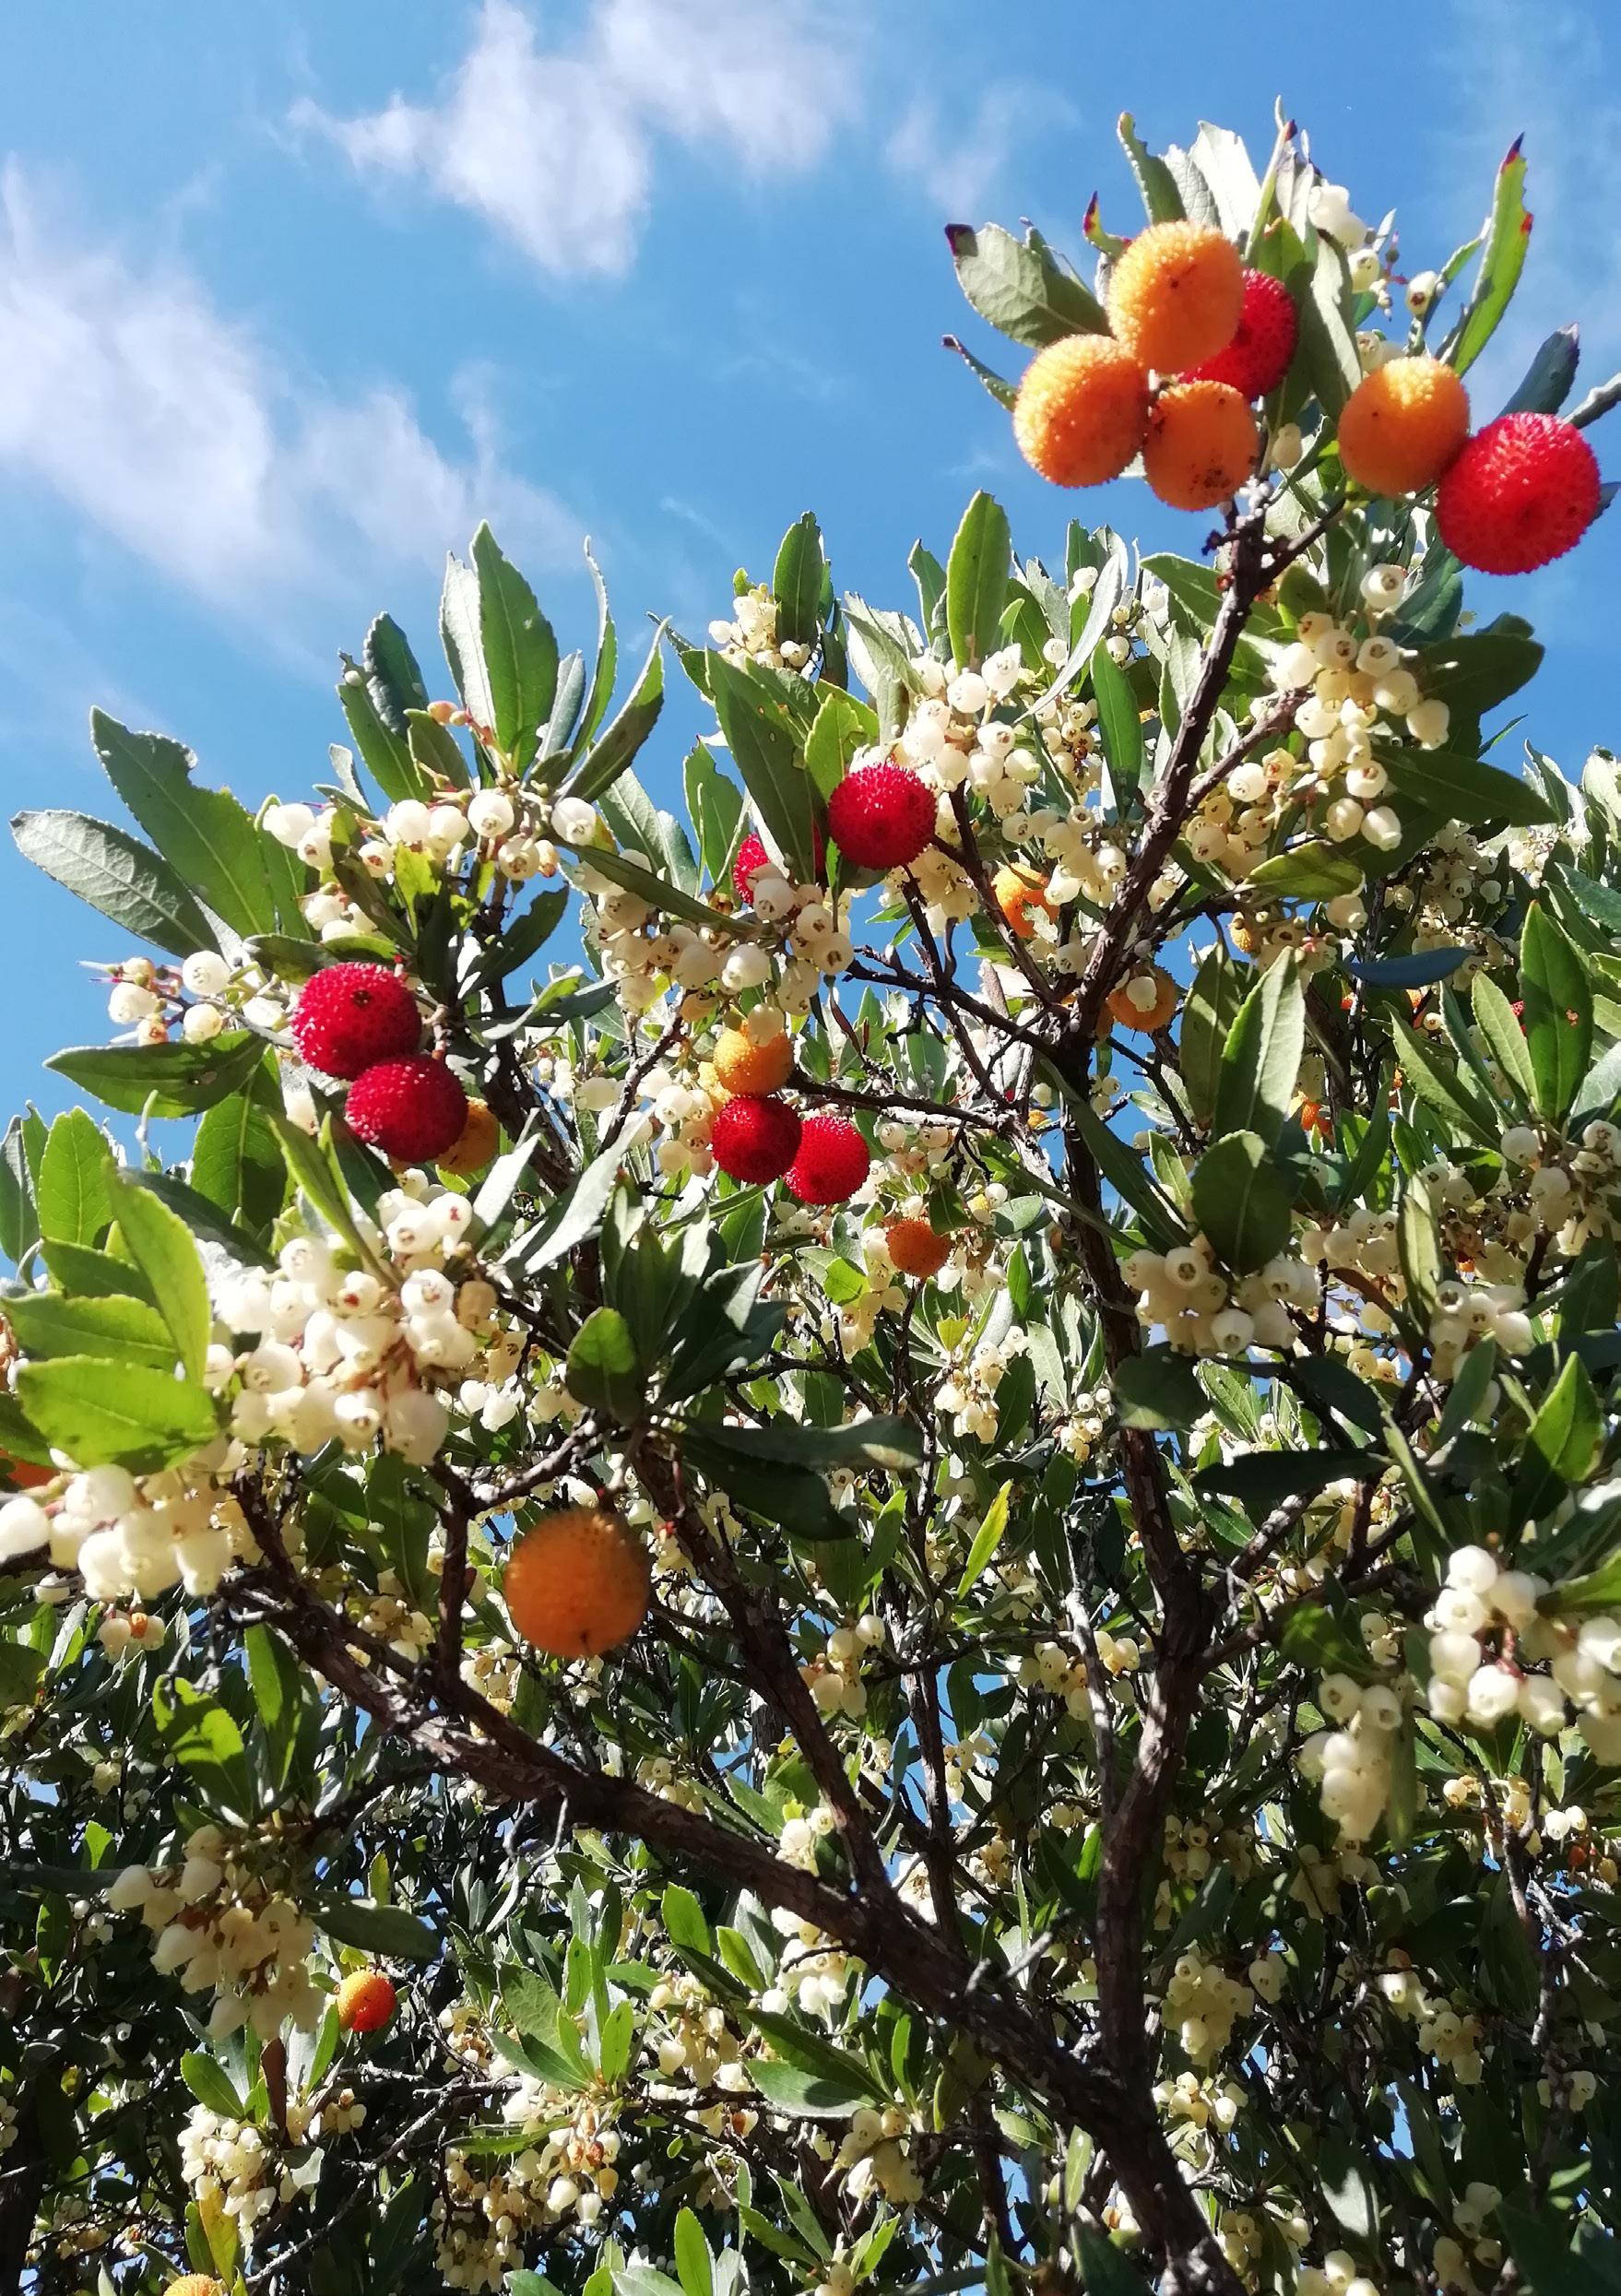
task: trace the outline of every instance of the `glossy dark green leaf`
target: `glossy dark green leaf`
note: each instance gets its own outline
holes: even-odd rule
[[[1201,1227],[1226,1266],[1238,1274],[1251,1273],[1284,1249],[1290,1237],[1293,1191],[1273,1158],[1267,1142],[1253,1130],[1241,1130],[1223,1136],[1200,1160],[1193,1173],[1193,1203]]]
[[[1331,1448],[1284,1452],[1253,1451],[1230,1462],[1202,1470],[1192,1478],[1196,1494],[1235,1497],[1257,1523],[1289,1497],[1313,1494],[1331,1483],[1369,1473],[1369,1457],[1355,1450]]]
[[[196,758],[181,744],[164,736],[133,732],[99,710],[91,713],[92,741],[108,778],[173,870],[224,922],[242,934],[302,929],[302,922],[280,918],[266,864],[265,846],[273,843],[230,792],[205,788],[192,779]]]
[[[127,1178],[119,1182],[115,1208],[119,1228],[131,1258],[147,1278],[159,1308],[170,1329],[181,1364],[188,1379],[200,1379],[208,1343],[211,1315],[204,1270],[187,1224],[155,1193]]]
[[[813,648],[821,631],[820,604],[827,564],[816,515],[808,511],[789,527],[777,551],[771,587],[777,605],[776,633],[779,643],[784,639]]]
[[[1143,730],[1136,696],[1126,676],[1108,653],[1106,643],[1098,645],[1091,657],[1090,673],[1108,772],[1110,798],[1117,815],[1124,811],[1141,784],[1145,760]]]
[[[389,713],[401,716],[397,731],[380,710],[365,671],[347,655],[341,655],[342,673],[337,691],[344,716],[362,761],[387,802],[429,797],[430,786],[410,753],[407,725],[392,700]]]
[[[1504,414],[1518,411],[1558,413],[1575,382],[1579,361],[1579,327],[1572,324],[1556,329],[1541,345],[1519,387],[1501,410]]]
[[[796,729],[787,711],[759,682],[717,655],[705,656],[718,719],[734,763],[754,804],[763,828],[794,873],[797,882],[812,882],[815,875],[813,784],[801,763]]]
[[[1270,1145],[1275,1143],[1295,1096],[1305,1040],[1305,999],[1294,959],[1286,954],[1271,966],[1245,999],[1224,1047],[1212,1121],[1216,1135],[1251,1130]]]
[[[1408,797],[1438,814],[1473,824],[1500,823],[1521,826],[1551,820],[1551,809],[1540,792],[1524,780],[1477,760],[1439,751],[1422,751],[1407,748],[1387,752],[1382,757],[1397,802]]]
[[[1073,333],[1107,333],[1107,314],[1088,290],[1043,249],[1017,240],[997,224],[988,224],[977,232],[962,225],[948,226],[946,234],[960,285],[968,302],[982,317],[1017,342],[1037,348]]]
[[[203,1114],[193,1144],[191,1186],[235,1224],[254,1232],[266,1230],[285,1202],[288,1173],[269,1113],[281,1107],[280,1089],[273,1073],[261,1063],[242,1091],[231,1095]]]
[[[495,737],[521,774],[535,756],[540,728],[550,716],[557,689],[559,652],[556,637],[527,582],[500,550],[487,524],[481,524],[472,540],[471,553],[478,578],[480,648],[487,673]]]
[[[735,1505],[805,1540],[832,1540],[857,1534],[858,1520],[835,1510],[821,1475],[802,1467],[750,1458],[717,1440],[720,1429],[688,1427],[682,1438],[682,1456],[712,1486],[725,1491]]]
[[[1504,315],[1526,260],[1532,221],[1522,198],[1526,167],[1518,136],[1497,172],[1485,243],[1476,278],[1459,322],[1443,345],[1441,354],[1460,373],[1464,373],[1485,348]]]
[[[1534,1081],[1534,1102],[1539,1112],[1550,1122],[1560,1123],[1573,1104],[1590,1065],[1593,1029],[1592,991],[1580,953],[1540,902],[1534,900],[1527,911],[1520,942],[1520,979],[1525,1033]]]
[[[172,1378],[176,1359],[176,1344],[162,1317],[146,1301],[117,1295],[73,1299],[53,1290],[6,1301],[5,1312],[21,1344],[31,1356],[43,1359],[68,1355],[114,1358]]]
[[[596,1308],[580,1329],[568,1351],[565,1378],[569,1392],[586,1406],[614,1420],[628,1423],[643,1416],[646,1393],[631,1331],[623,1317],[610,1308]]]
[[[151,1046],[95,1046],[69,1048],[52,1057],[44,1064],[109,1106],[136,1116],[148,1109],[159,1118],[185,1117],[206,1109],[241,1087],[264,1058],[264,1039],[243,1031],[227,1033],[202,1046],[177,1040]]]
[[[312,1916],[328,1935],[367,1951],[399,1959],[426,1962],[437,1958],[442,1941],[432,1924],[402,1907],[378,1904],[357,1897],[325,1894],[313,1897],[308,1907]]]
[[[1511,696],[1530,681],[1541,664],[1544,648],[1521,630],[1488,628],[1454,636],[1420,651],[1415,667],[1424,696],[1446,701],[1454,718],[1476,719]]]
[[[112,1218],[111,1196],[114,1167],[112,1152],[104,1136],[85,1111],[76,1108],[57,1118],[50,1129],[41,1164],[36,1201],[40,1229],[49,1239],[90,1246]]]
[[[1484,971],[1475,976],[1471,994],[1473,1015],[1492,1056],[1524,1113],[1529,1111],[1535,1090],[1535,1073],[1523,1030],[1509,1000]]]
[[[821,1473],[843,1469],[880,1468],[898,1472],[913,1470],[923,1462],[923,1439],[913,1422],[882,1415],[835,1427],[816,1427],[780,1419],[757,1428],[704,1424],[703,1436],[707,1442],[746,1459],[801,1465]]]
[[[1179,1069],[1196,1123],[1207,1125],[1213,1112],[1223,1050],[1244,998],[1247,974],[1232,956],[1221,939],[1201,965],[1182,1007],[1178,1042]]]
[[[1012,549],[1011,531],[1005,511],[983,489],[973,496],[954,537],[947,565],[947,620],[953,657],[961,669],[976,668],[985,656],[997,647],[1001,614],[1008,589]]]
[[[1112,1385],[1117,1411],[1124,1426],[1152,1430],[1188,1429],[1210,1408],[1210,1400],[1196,1377],[1192,1359],[1165,1347],[1156,1347],[1123,1360],[1113,1374]]]
[[[269,1268],[277,1264],[262,1240],[229,1219],[214,1201],[172,1174],[143,1172],[132,1175],[134,1184],[152,1190],[181,1216],[195,1237],[219,1244],[234,1258],[245,1264]],[[286,1193],[288,1178],[285,1163],[278,1164],[278,1211]]]
[[[187,884],[163,857],[120,829],[65,809],[18,812],[10,822],[13,837],[23,857],[123,929],[178,957],[215,947],[213,935]]]
[[[364,641],[362,661],[372,703],[382,721],[397,736],[406,735],[408,712],[428,708],[430,697],[420,668],[403,631],[388,613],[381,613],[373,621]]]
[[[41,1252],[53,1283],[65,1293],[76,1297],[129,1296],[153,1304],[150,1285],[138,1270],[112,1253],[59,1242],[44,1244]]]
[[[581,759],[567,786],[569,794],[590,802],[612,785],[635,756],[651,733],[662,710],[664,695],[662,641],[669,623],[658,624],[640,677],[618,713]]]
[[[185,1771],[189,1782],[215,1810],[244,1824],[254,1816],[256,1801],[245,1747],[238,1726],[221,1701],[184,1678],[162,1678],[153,1694],[153,1718],[167,1755]]]

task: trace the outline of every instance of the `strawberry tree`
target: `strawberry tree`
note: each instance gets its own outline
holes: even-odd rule
[[[1621,379],[1575,403],[1576,329],[1544,342],[1507,409],[1472,403],[1474,361],[1508,314],[1531,230],[1512,151],[1480,241],[1408,274],[1284,121],[1263,170],[1222,129],[1155,156],[1121,123],[1148,216],[1130,239],[1087,214],[1095,287],[1033,231],[951,231],[968,304],[1031,357],[1017,381],[960,347],[1037,469],[1071,487],[1134,468],[1192,519],[1184,551],[1145,555],[1059,505],[1029,557],[988,493],[884,603],[841,592],[810,513],[701,635],[662,624],[627,681],[605,592],[593,649],[569,651],[486,527],[447,573],[433,681],[386,614],[343,665],[331,758],[251,812],[175,742],[95,716],[94,747],[134,829],[58,809],[17,817],[21,851],[101,913],[112,1038],[53,1059],[84,1105],[12,1122],[1,1151],[1,1775],[0,2280],[41,2290],[847,2296],[854,2290],[1584,2296],[1617,2284],[1621,1574],[1616,1225],[1621,1196],[1621,768],[1602,750],[1568,773],[1495,724],[1541,660],[1529,622],[1481,583],[1572,549],[1607,502],[1589,438]],[[693,687],[703,730],[683,763],[662,746],[666,674]]]

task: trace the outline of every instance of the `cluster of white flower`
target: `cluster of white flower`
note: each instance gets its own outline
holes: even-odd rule
[[[1438,1285],[1428,1325],[1432,1374],[1438,1381],[1453,1380],[1465,1353],[1477,1339],[1489,1336],[1505,1355],[1524,1354],[1532,1343],[1532,1328],[1523,1304],[1523,1286],[1517,1284],[1468,1284],[1450,1279]]]
[[[259,2127],[199,2105],[194,2107],[181,2134],[181,2172],[205,2221],[222,2215],[233,2219],[244,2248],[252,2248],[260,2219],[278,2205],[293,2201],[301,2191],[313,2188],[320,2173],[321,2155],[314,2150],[302,2163],[279,2162]]]
[[[1540,1134],[1530,1125],[1509,1126],[1501,1137],[1504,1162],[1531,1173],[1522,1185],[1528,1210],[1509,1215],[1503,1227],[1509,1243],[1523,1247],[1537,1233],[1553,1234],[1561,1252],[1575,1257],[1590,1240],[1606,1239],[1617,1231],[1610,1199],[1621,1181],[1621,1129],[1601,1118],[1584,1126],[1580,1147],[1563,1163],[1549,1154]]]
[[[857,1719],[866,1711],[867,1693],[859,1672],[864,1656],[885,1640],[884,1623],[875,1613],[862,1614],[851,1626],[839,1625],[829,1634],[824,1656],[802,1665],[801,1674],[817,1706],[823,1714],[842,1713]]]
[[[816,1868],[816,1842],[832,1835],[835,1829],[834,1814],[827,1804],[820,1803],[808,1812],[801,1812],[797,1805],[790,1803],[779,1839],[779,1853],[787,1863],[812,1873]]]
[[[906,2109],[896,2104],[886,2108],[860,2107],[852,2114],[849,2129],[834,2158],[834,2170],[844,2172],[844,2189],[858,2205],[876,2192],[897,2209],[913,2206],[923,2197],[923,2183],[905,2140],[914,2124]]]
[[[1403,1956],[1392,1955],[1392,1966],[1380,1973],[1377,1982],[1380,1994],[1393,2016],[1415,2026],[1417,2045],[1447,2067],[1455,2084],[1461,2087],[1479,2085],[1485,2069],[1480,2049],[1484,2032],[1482,2022],[1462,1999],[1433,1995]]]
[[[1231,2081],[1201,2081],[1198,2075],[1187,2070],[1170,2080],[1160,2082],[1154,2090],[1154,2100],[1170,2125],[1188,2124],[1200,2131],[1213,2126],[1224,2134],[1234,2127],[1248,2098],[1242,2088]]]
[[[1488,2183],[1472,2179],[1466,2185],[1463,2197],[1452,2205],[1452,2220],[1461,2241],[1444,2234],[1437,2238],[1433,2252],[1433,2266],[1440,2290],[1463,2291],[1463,2296],[1476,2296],[1477,2286],[1471,2270],[1471,2263],[1485,2274],[1495,2276],[1502,2264],[1503,2243],[1496,2238],[1484,2236],[1485,2221],[1501,2203],[1501,2191]],[[1469,2243],[1467,2253],[1461,2242]]]
[[[717,618],[708,624],[709,641],[733,667],[744,668],[752,660],[768,669],[801,669],[810,659],[813,649],[803,642],[777,637],[778,605],[768,586],[762,584],[744,589],[734,598],[731,621]]]
[[[596,2226],[617,2191],[620,2179],[617,2165],[621,2141],[611,2107],[570,2097],[526,2075],[503,2107],[503,2116],[514,2128],[535,2132],[534,2148],[516,2157],[524,2171],[522,2185],[537,2193],[544,2184],[546,2218],[552,2227],[570,2218],[581,2226]],[[500,2206],[485,2214],[499,2223]]]
[[[1321,2267],[1307,2265],[1297,2266],[1294,2296],[1383,2296],[1378,2284],[1360,2272],[1354,2256],[1346,2250],[1329,2251]]]
[[[266,976],[256,967],[233,967],[214,951],[200,951],[188,955],[179,968],[157,965],[146,957],[131,957],[110,968],[109,1017],[119,1026],[132,1029],[134,1043],[148,1046],[166,1042],[176,1021],[187,1044],[212,1042],[234,1017],[231,1001],[242,1005],[244,1015],[268,987]],[[261,1026],[278,1027],[285,1014],[283,1006],[272,999],[274,1017],[267,1020],[256,1012],[253,1015]]]
[[[273,2039],[287,2019],[304,2031],[315,2028],[328,2001],[313,1982],[308,1958],[314,1940],[314,1926],[286,1893],[284,1877],[257,1871],[243,1843],[228,1844],[219,1829],[207,1824],[188,1835],[181,1864],[122,1869],[107,1896],[112,1911],[136,1911],[153,1935],[152,1960],[160,1975],[178,1973],[184,1993],[217,1992],[207,2028],[211,2039],[223,2039],[250,2022],[261,2041]]]
[[[232,1562],[257,1560],[257,1550],[229,1482],[247,1455],[242,1444],[222,1437],[181,1464],[139,1478],[115,1463],[65,1474],[58,1487],[41,1496],[18,1495],[0,1505],[0,1560],[14,1560],[44,1549],[55,1568],[78,1571],[90,1600],[108,1603],[131,1593],[147,1602],[179,1584],[194,1598],[210,1594]],[[127,1646],[136,1629],[132,1619],[109,1623],[103,1644],[113,1656]],[[155,1647],[150,1622],[142,1615],[141,1646]]]
[[[1253,2014],[1255,1996],[1250,1984],[1229,1978],[1217,1965],[1206,1961],[1195,1947],[1178,1955],[1165,1992],[1164,2009],[1166,2026],[1175,2026],[1184,2052],[1195,2065],[1207,2064],[1228,2043],[1235,2021]]]
[[[1062,1699],[1071,1717],[1084,1721],[1090,1716],[1086,1665],[1083,1659],[1071,1656],[1060,1644],[1047,1640],[1024,1656],[1019,1663],[1018,1678],[1021,1686],[1037,1689]]]
[[[286,2119],[288,2137],[296,2146],[312,2143],[324,2136],[352,2133],[362,2126],[367,2117],[367,2107],[348,2086],[328,2090],[316,2099],[290,2100],[287,2107]]]
[[[580,2195],[576,2181],[542,2168],[540,2155],[531,2148],[480,2174],[462,2150],[453,2148],[445,2155],[442,2190],[435,2195],[430,2214],[438,2270],[450,2288],[496,2292],[502,2289],[508,2272],[523,2266],[525,2242],[574,2213]],[[565,2206],[553,2210],[550,2204],[552,2186],[569,2186]]]
[[[280,1250],[278,1276],[240,1271],[219,1285],[207,1377],[217,1392],[231,1390],[231,1431],[245,1444],[278,1438],[307,1453],[334,1439],[353,1452],[377,1442],[420,1464],[434,1458],[451,1422],[449,1402],[433,1382],[448,1387],[477,1365],[479,1390],[501,1389],[516,1365],[522,1343],[495,1327],[498,1300],[492,1286],[470,1272],[453,1277],[444,1264],[463,1255],[473,1212],[467,1197],[411,1174],[382,1196],[370,1237],[374,1266],[353,1266],[326,1240],[308,1235],[292,1237]]]
[[[1201,1355],[1242,1354],[1252,1346],[1291,1350],[1298,1337],[1288,1309],[1311,1310],[1321,1294],[1319,1276],[1307,1258],[1280,1254],[1235,1285],[1217,1267],[1213,1249],[1202,1234],[1167,1253],[1136,1252],[1124,1264],[1125,1280],[1139,1291],[1138,1318],[1144,1329],[1163,1327],[1168,1345],[1181,1353]]]
[[[995,1340],[981,1338],[964,1360],[953,1352],[951,1370],[936,1392],[936,1408],[951,1417],[953,1437],[971,1436],[987,1444],[995,1438],[998,1417],[996,1393],[1012,1360],[1028,1351],[1028,1334],[1015,1324]]]
[[[1403,1718],[1402,1701],[1394,1690],[1382,1683],[1361,1686],[1344,1673],[1324,1675],[1319,1686],[1318,1703],[1323,1714],[1339,1727],[1312,1734],[1298,1750],[1297,1764],[1303,1777],[1319,1781],[1319,1799],[1324,1815],[1339,1824],[1341,1843],[1360,1843],[1373,1834],[1390,1792],[1392,1742]]]
[[[650,1792],[678,1806],[700,1813],[705,1806],[703,1789],[695,1779],[682,1776],[675,1761],[668,1756],[642,1757],[637,1762],[635,1771],[636,1782]]]

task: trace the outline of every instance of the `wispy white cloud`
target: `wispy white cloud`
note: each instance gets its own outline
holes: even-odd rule
[[[0,475],[49,491],[161,575],[229,610],[298,593],[329,596],[362,561],[373,569],[430,564],[465,538],[480,514],[500,519],[515,544],[550,558],[574,545],[573,526],[553,499],[503,469],[490,425],[475,407],[466,453],[448,456],[420,428],[405,392],[386,382],[348,401],[292,376],[250,329],[219,312],[197,279],[172,259],[153,266],[69,229],[42,204],[15,160],[0,173]]]
[[[738,9],[723,0],[594,0],[578,42],[567,49],[541,46],[530,14],[513,0],[483,0],[471,45],[439,103],[414,102],[398,94],[380,112],[337,118],[307,98],[293,109],[293,125],[329,136],[361,172],[419,178],[438,195],[480,215],[541,268],[558,277],[622,273],[630,265],[651,198],[656,139],[661,136],[722,157],[752,175],[795,174],[816,163],[835,124],[855,108],[851,31],[834,11],[790,0],[762,9]]]
[[[983,89],[969,119],[953,125],[934,96],[919,94],[906,105],[884,148],[887,160],[894,173],[912,182],[951,219],[977,221],[1021,143],[1057,124],[1077,123],[1080,115],[1072,105],[1055,92],[1021,80],[999,80]]]

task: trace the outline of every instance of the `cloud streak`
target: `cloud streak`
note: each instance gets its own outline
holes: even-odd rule
[[[799,174],[821,159],[835,125],[856,108],[850,45],[835,17],[795,0],[742,11],[707,0],[595,0],[578,44],[571,50],[542,48],[530,16],[513,0],[484,0],[471,45],[439,103],[414,103],[397,93],[380,112],[337,118],[306,99],[292,111],[293,126],[329,138],[362,174],[419,180],[439,196],[477,214],[551,277],[621,276],[631,265],[652,198],[655,147],[661,136],[720,158],[754,177]]]

